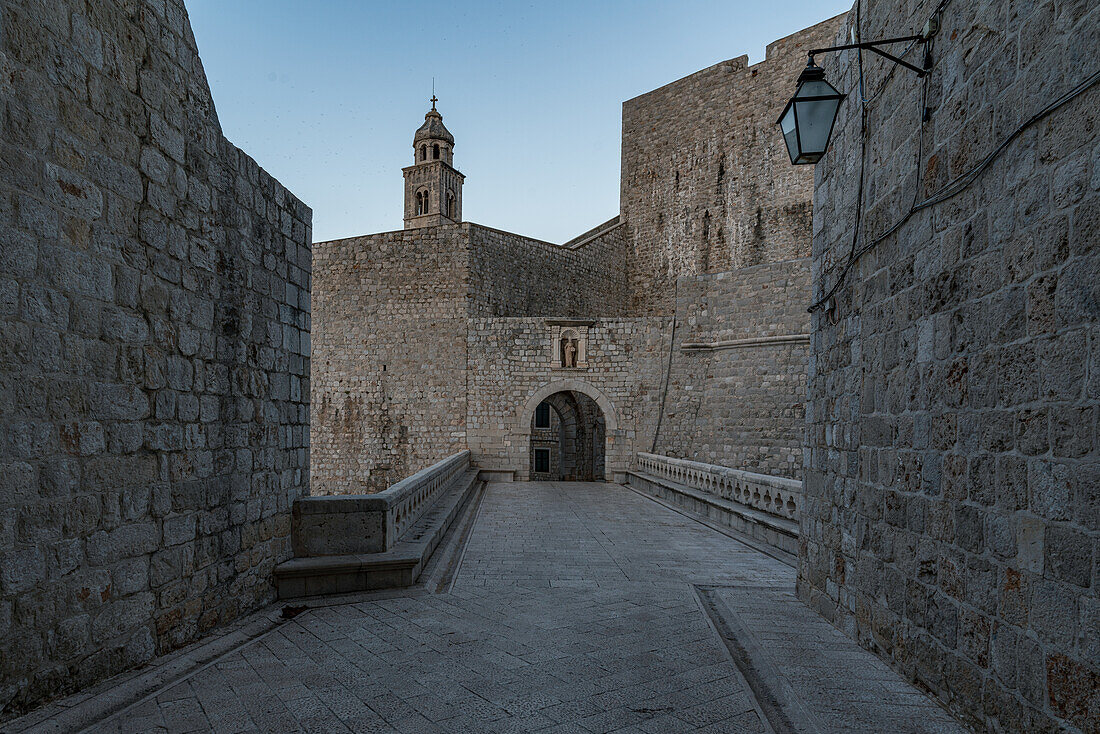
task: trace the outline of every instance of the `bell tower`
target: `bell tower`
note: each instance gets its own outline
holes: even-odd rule
[[[465,177],[453,167],[454,138],[442,123],[442,116],[436,109],[437,99],[433,93],[431,110],[426,113],[424,124],[416,131],[413,142],[414,164],[403,169],[405,190],[404,205],[404,229],[462,222],[462,185]]]

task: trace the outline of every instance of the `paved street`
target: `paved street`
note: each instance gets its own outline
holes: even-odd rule
[[[623,487],[609,484],[518,483],[488,485],[452,589],[311,609],[91,729],[100,732],[189,731],[250,732],[580,732],[957,731],[948,716],[792,598],[794,571],[789,566]],[[748,673],[734,662],[737,654],[752,657]],[[732,629],[745,644],[727,644]]]

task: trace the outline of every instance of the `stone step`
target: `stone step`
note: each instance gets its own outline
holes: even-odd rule
[[[458,476],[451,487],[401,536],[391,549],[385,552],[294,558],[275,566],[274,573],[279,599],[412,586],[460,510],[480,483],[477,469],[472,469]]]
[[[781,517],[663,478],[638,471],[630,470],[627,484],[641,491],[661,498],[687,510],[699,514],[760,541],[791,554],[798,555],[799,525],[797,521]]]

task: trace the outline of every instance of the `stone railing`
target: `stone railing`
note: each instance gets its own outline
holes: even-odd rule
[[[295,500],[292,513],[292,535],[295,555],[300,557],[383,552],[390,549],[407,529],[419,519],[423,512],[430,508],[449,485],[470,467],[470,451],[465,449],[373,495],[343,495],[308,497]]]
[[[646,474],[671,481],[781,517],[797,521],[802,501],[802,482],[797,480],[761,474],[715,465],[646,453],[637,453],[639,469]]]

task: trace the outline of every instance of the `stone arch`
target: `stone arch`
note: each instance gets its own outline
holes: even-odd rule
[[[538,389],[528,397],[518,416],[520,421],[519,430],[521,434],[530,436],[534,413],[538,405],[551,395],[560,392],[575,391],[586,395],[594,401],[603,413],[608,439],[618,430],[618,416],[613,404],[602,391],[588,383],[581,380],[567,379],[552,382]]]

